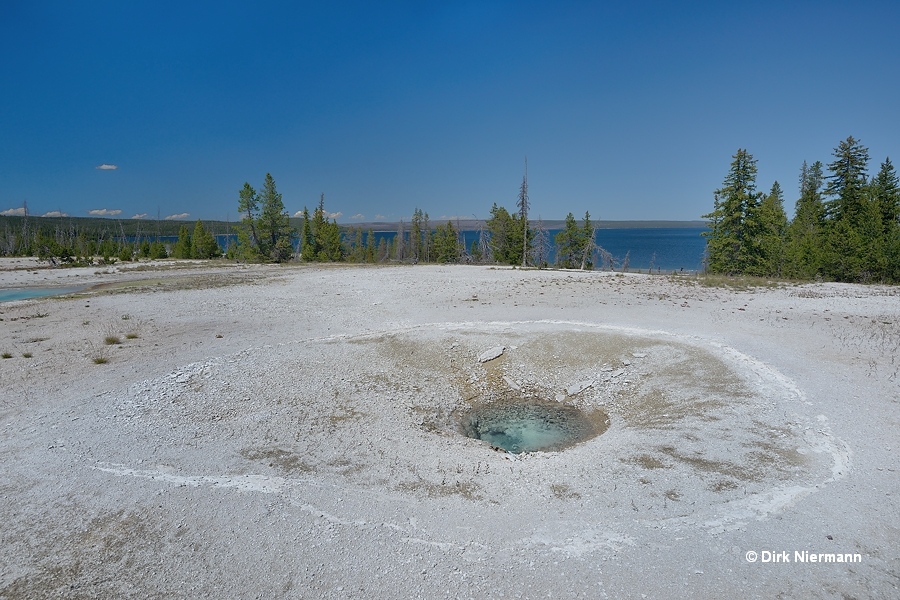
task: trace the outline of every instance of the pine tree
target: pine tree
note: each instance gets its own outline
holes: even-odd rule
[[[593,268],[592,258],[596,243],[595,240],[596,229],[591,222],[590,214],[586,210],[583,221],[581,232],[582,254],[580,266],[582,270]]]
[[[265,177],[263,188],[259,196],[260,207],[260,214],[257,220],[257,227],[259,235],[259,242],[261,254],[276,262],[282,262],[290,259],[293,251],[291,240],[293,229],[289,223],[289,217],[282,200],[282,195],[278,192],[273,178],[269,172]]]
[[[330,221],[326,221],[321,228],[321,239],[322,249],[319,254],[321,261],[339,262],[345,260],[346,256],[345,249],[342,242],[340,228],[336,220]]]
[[[363,241],[363,234],[361,228],[355,228],[355,233],[351,227],[350,235],[353,235],[353,240],[351,250],[347,253],[350,261],[360,263],[365,262],[366,250]]]
[[[423,246],[422,242],[423,224],[423,214],[421,209],[415,208],[410,224],[409,245],[409,253],[414,262],[417,262],[423,258]]]
[[[885,234],[891,234],[900,224],[900,180],[888,156],[881,165],[879,172],[873,179],[870,185],[873,197],[877,203],[881,217],[881,223]]]
[[[472,263],[480,263],[482,259],[482,252],[477,240],[473,240],[470,246],[469,253]]]
[[[801,170],[799,185],[800,189],[800,198],[796,201],[795,216],[787,228],[785,253],[786,259],[784,275],[791,278],[810,279],[818,276],[823,265],[824,221],[825,210],[823,205],[821,189],[824,184],[824,166],[819,160],[808,166],[804,160]]]
[[[889,158],[886,158],[870,185],[871,194],[880,214],[882,240],[880,245],[883,256],[884,267],[882,277],[885,281],[900,282],[900,183],[896,172]]]
[[[438,226],[434,238],[434,251],[437,262],[446,263],[454,263],[459,261],[459,252],[457,232],[449,220],[444,226]]]
[[[293,251],[291,239],[294,233],[282,200],[282,195],[278,193],[272,175],[267,172],[262,191],[259,195],[247,182],[239,193],[239,211],[242,215],[241,225],[238,229],[238,253],[245,258],[253,260],[261,259],[281,262],[290,258]]]
[[[366,262],[371,263],[376,263],[376,255],[377,247],[376,243],[375,234],[373,230],[369,229],[367,233],[366,240],[366,245],[365,258]]]
[[[508,211],[494,203],[490,211],[490,217],[485,224],[489,234],[489,247],[491,259],[495,262],[507,264],[509,261],[510,231],[510,223],[511,219]]]
[[[867,164],[869,159],[868,150],[857,140],[850,136],[835,148],[833,154],[835,160],[827,166],[830,172],[825,192],[830,198],[825,204],[826,214],[824,266],[830,278],[841,281],[871,281],[873,274],[872,258],[878,253],[873,247],[872,233],[881,229],[874,226],[873,220],[881,221],[880,212],[868,196]]]
[[[528,211],[530,207],[528,192],[527,171],[527,156],[525,162],[525,171],[519,193],[517,204],[520,219],[523,230],[522,236],[524,241],[528,239]],[[522,243],[522,267],[527,266],[528,250],[528,243]]]
[[[221,256],[221,250],[215,238],[210,231],[205,228],[198,218],[191,238],[191,254],[193,258],[204,259],[215,258]]]
[[[241,225],[238,229],[239,248],[242,256],[247,259],[254,259],[260,255],[260,243],[256,228],[256,221],[259,209],[259,199],[257,193],[246,181],[239,193],[239,202],[238,211],[242,216]]]
[[[761,254],[753,260],[748,272],[758,275],[781,276],[784,265],[784,248],[787,225],[787,220],[784,208],[783,192],[779,183],[775,180],[769,194],[764,198],[759,207],[760,238],[757,246]]]
[[[573,269],[581,267],[587,239],[583,228],[579,226],[573,214],[570,211],[566,216],[563,230],[556,234],[555,241],[557,249],[556,258],[556,265],[562,268]]]
[[[149,258],[154,259],[163,259],[168,257],[168,253],[165,245],[162,241],[158,240],[151,244],[150,249]]]
[[[744,149],[739,149],[733,157],[730,169],[721,188],[714,193],[714,208],[712,212],[702,217],[709,220],[710,231],[703,234],[707,239],[708,267],[710,271],[715,272],[735,274],[743,273],[751,261],[751,257],[758,255],[758,236],[760,228],[758,210],[761,194],[756,191],[756,160]]]
[[[494,203],[491,210],[491,216],[485,223],[489,235],[488,244],[492,260],[498,263],[512,265],[522,264],[522,254],[528,250],[534,232],[527,228],[527,223],[519,213],[511,214],[503,207],[499,207]]]
[[[183,259],[188,259],[192,258],[192,242],[189,228],[185,225],[182,225],[179,230],[179,234],[178,239],[174,245],[172,254],[174,258]]]
[[[302,259],[308,261],[315,261],[318,251],[315,245],[315,240],[308,210],[306,206],[304,206],[302,214],[301,234],[300,245]]]
[[[324,206],[324,193],[321,193],[318,207],[314,210],[311,228],[313,239],[312,247],[313,251],[309,260],[322,261],[327,261],[327,254],[324,250],[324,241],[326,234],[326,227],[328,223],[325,213]]]
[[[868,149],[850,135],[846,140],[842,141],[833,153],[835,161],[829,164],[828,168],[831,173],[828,177],[828,184],[824,193],[833,198],[826,203],[826,217],[834,221],[839,221],[843,219],[849,219],[851,223],[857,223],[864,202],[867,183],[867,167],[869,159]]]
[[[423,216],[423,241],[422,250],[425,262],[432,262],[433,259],[432,254],[432,232],[430,226],[428,213],[426,212]]]
[[[303,261],[336,262],[345,260],[349,254],[344,246],[340,227],[336,221],[329,221],[324,208],[324,194],[321,193],[319,203],[310,219],[308,210],[304,208],[301,229],[301,244]],[[358,253],[353,254],[355,247],[350,248],[351,259],[360,260],[361,240],[354,238],[354,242],[360,242],[350,246],[360,246]]]

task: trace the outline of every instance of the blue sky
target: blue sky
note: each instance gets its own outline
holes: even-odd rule
[[[407,219],[418,206],[432,216],[486,217],[492,203],[514,208],[527,155],[532,216],[556,220],[570,212],[608,219],[697,219],[709,209],[737,148],[747,148],[759,162],[758,187],[765,192],[778,179],[786,193],[786,208],[792,214],[801,162],[830,161],[833,148],[851,134],[870,148],[872,174],[887,155],[900,160],[900,3],[893,1],[828,2],[490,2],[185,2],[1,0],[0,19],[0,212],[28,207],[29,214],[105,215],[118,218],[237,219],[238,191],[246,180],[259,189],[270,171],[290,213],[317,205],[320,193],[340,222]]]

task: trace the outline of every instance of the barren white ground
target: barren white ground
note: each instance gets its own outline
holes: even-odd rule
[[[896,598],[900,593],[900,464],[900,289],[824,283],[739,290],[700,286],[691,278],[454,266],[360,267],[166,265],[94,269],[45,269],[26,259],[1,263],[0,287],[107,285],[73,297],[0,303],[0,396],[0,598],[123,598],[692,597]],[[458,433],[458,419],[473,402],[530,397],[565,402],[610,420],[605,434],[560,452],[509,455]],[[795,551],[860,556],[857,563],[798,563]],[[502,357],[480,364],[477,356],[496,345],[505,347]]]

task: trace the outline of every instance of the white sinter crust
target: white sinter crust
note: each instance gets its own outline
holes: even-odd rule
[[[897,595],[898,431],[900,292],[890,287],[816,284],[730,289],[700,286],[694,278],[461,266],[358,267],[162,264],[88,269],[45,269],[23,259],[2,262],[0,287],[106,285],[81,296],[0,303],[0,380],[0,598],[65,597],[321,597],[326,598],[505,597],[891,597]],[[604,434],[560,452],[511,455],[459,434],[458,418],[471,404],[526,397],[569,403],[610,421]],[[860,563],[748,563],[748,551],[778,553],[859,553]]]

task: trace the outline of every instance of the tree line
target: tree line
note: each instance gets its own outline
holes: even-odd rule
[[[149,258],[206,259],[224,256],[231,259],[262,262],[282,262],[295,259],[307,262],[406,263],[462,263],[497,264],[547,267],[555,244],[556,254],[555,265],[564,268],[592,269],[596,256],[607,266],[612,266],[612,257],[595,243],[596,225],[587,212],[580,224],[569,212],[562,229],[553,239],[539,218],[536,223],[528,219],[529,205],[526,167],[514,213],[494,203],[490,210],[490,216],[479,229],[476,240],[467,246],[461,228],[450,220],[434,225],[427,213],[417,207],[408,222],[401,220],[395,235],[388,237],[358,228],[341,226],[326,213],[324,193],[312,213],[305,206],[298,225],[293,225],[272,175],[267,173],[259,192],[246,181],[238,193],[238,210],[242,219],[237,226],[216,222],[234,233],[236,240],[221,248],[209,226],[198,220],[192,229],[185,223],[157,222],[155,237],[142,223],[94,219],[6,217],[0,236],[0,256],[34,256],[58,264],[74,266]],[[174,237],[178,233],[175,243],[163,243],[162,236]]]
[[[105,219],[55,217],[4,216],[0,220],[0,256],[33,256],[45,261],[64,266],[83,266],[141,259],[178,258],[210,258],[223,255],[210,226],[197,221],[192,233],[186,224],[175,222],[159,222],[154,226],[138,221],[124,222]],[[168,245],[160,238],[178,233],[178,241]]]
[[[116,232],[105,225],[98,228],[52,218],[6,217],[0,236],[0,254],[10,256],[30,255],[64,264],[91,264],[98,255],[103,262],[141,258],[213,258],[224,255],[237,260],[280,262],[297,259],[305,262],[410,263],[473,263],[547,267],[552,265],[563,268],[586,269],[615,266],[613,257],[596,243],[596,225],[587,211],[580,221],[568,212],[562,230],[552,237],[541,221],[529,219],[527,162],[514,212],[494,202],[475,239],[466,245],[462,230],[450,220],[434,226],[427,213],[416,207],[408,223],[401,220],[395,234],[388,239],[370,230],[341,226],[326,213],[324,193],[312,213],[304,206],[298,226],[292,224],[272,175],[267,173],[259,192],[246,182],[237,195],[241,222],[234,229],[237,238],[223,252],[210,229],[198,220],[192,230],[181,222],[176,243],[167,245],[151,235],[128,235],[121,221]],[[756,190],[757,160],[745,149],[737,150],[721,188],[714,191],[713,211],[703,217],[708,220],[706,269],[718,273],[861,282],[900,282],[900,183],[889,157],[885,159],[876,175],[868,177],[869,150],[851,136],[834,148],[833,161],[826,166],[819,161],[801,166],[795,216],[789,221],[784,210],[784,191],[776,180],[767,195]],[[11,219],[18,219],[19,227],[11,227]]]
[[[494,202],[489,217],[478,232],[478,237],[467,248],[461,228],[450,220],[433,227],[428,214],[417,207],[408,223],[401,220],[395,234],[390,239],[360,228],[342,227],[328,217],[323,193],[312,214],[304,207],[299,229],[292,228],[280,194],[276,190],[271,174],[267,174],[262,192],[258,193],[246,182],[239,195],[239,210],[243,217],[239,227],[237,248],[229,249],[229,255],[242,259],[281,262],[292,258],[291,248],[299,260],[310,262],[349,262],[366,263],[395,262],[418,263],[486,263],[544,267],[548,266],[553,242],[556,247],[556,265],[560,267],[588,269],[593,268],[595,256],[601,257],[606,265],[610,265],[613,258],[595,243],[596,226],[587,211],[581,224],[569,212],[563,229],[552,239],[540,219],[535,224],[528,219],[529,204],[526,162],[526,171],[520,187],[516,211],[512,213]]]
[[[755,275],[809,280],[818,279],[851,282],[900,282],[900,185],[896,171],[888,157],[883,161],[876,175],[868,177],[869,151],[851,135],[833,150],[833,161],[826,166],[820,161],[800,166],[799,194],[793,219],[788,220],[784,207],[784,193],[779,183],[774,182],[768,194],[756,191],[757,162],[747,150],[739,149],[734,156],[721,188],[715,191],[713,211],[703,217],[709,221],[709,231],[704,233],[707,240],[707,269],[715,273]]]

